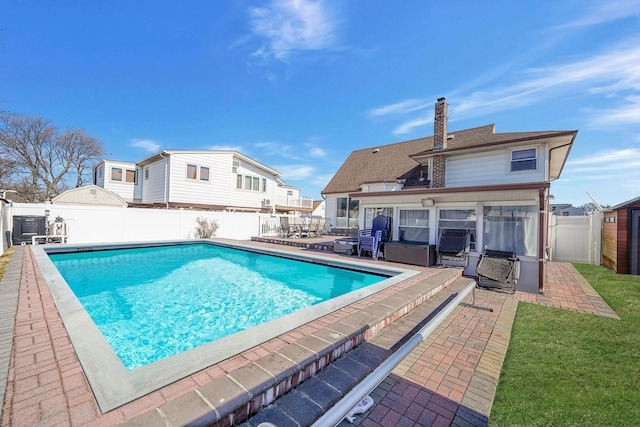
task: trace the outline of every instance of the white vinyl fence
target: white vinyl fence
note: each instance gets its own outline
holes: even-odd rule
[[[601,265],[602,220],[602,214],[592,214],[594,215],[576,216],[566,216],[550,215],[550,223],[549,235],[550,257],[552,261],[556,261],[578,263],[585,263],[595,265]]]
[[[68,243],[100,243],[189,239],[195,237],[196,219],[202,217],[217,221],[218,227],[215,237],[249,241],[252,236],[277,235],[278,217],[250,212],[222,212],[200,211],[187,209],[183,210],[150,209],[79,205],[36,204],[15,203],[8,210],[9,216],[35,215],[48,217],[49,224],[60,216],[68,226]]]
[[[11,242],[10,238],[11,234],[10,216],[9,205],[4,203],[0,203],[0,256],[11,246]]]

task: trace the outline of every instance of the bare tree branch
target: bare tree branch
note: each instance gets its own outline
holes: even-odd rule
[[[0,171],[8,174],[7,178],[0,174],[0,178],[5,178],[21,188],[21,194],[27,196],[29,201],[42,201],[50,199],[72,185],[81,186],[87,171],[101,158],[104,150],[99,140],[86,134],[84,129],[72,128],[61,134],[54,125],[40,117],[19,116],[5,113],[0,116],[0,153],[4,162]]]

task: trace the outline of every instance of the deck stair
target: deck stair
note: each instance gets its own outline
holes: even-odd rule
[[[423,325],[434,316],[451,297],[466,288],[473,280],[462,277],[462,269],[446,267],[372,304],[318,330],[222,377],[162,406],[129,421],[124,425],[160,425],[162,421],[170,425],[204,425],[225,426],[234,425],[255,426],[265,421],[284,426],[292,425],[292,418],[300,425],[310,425],[388,358]]]

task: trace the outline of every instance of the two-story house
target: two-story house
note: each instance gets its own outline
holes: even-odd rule
[[[441,229],[467,229],[471,235],[471,261],[464,273],[474,275],[479,256],[484,249],[514,251],[520,259],[520,278],[517,289],[532,292],[542,292],[547,238],[547,217],[549,209],[550,183],[559,177],[578,131],[549,131],[496,133],[494,124],[450,133],[447,128],[447,103],[440,97],[435,105],[434,136],[353,151],[322,192],[326,199],[326,219],[332,228],[370,228],[372,219],[378,212],[392,218],[392,240],[427,243],[437,245]]]
[[[313,199],[300,197],[300,188],[286,185],[281,178],[281,173],[235,150],[164,150],[135,163],[109,160],[104,160],[94,167],[94,184],[116,193],[132,206],[208,209],[212,210],[311,213],[313,206]]]

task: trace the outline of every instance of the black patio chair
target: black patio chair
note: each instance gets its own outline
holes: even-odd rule
[[[471,236],[468,230],[446,229],[441,232],[437,250],[437,259],[439,265],[458,266],[467,267],[469,262],[469,255],[471,240]]]
[[[481,255],[479,262],[476,269],[476,282],[478,287],[513,294],[515,291],[519,277],[519,261],[515,253],[511,252],[485,249]]]

